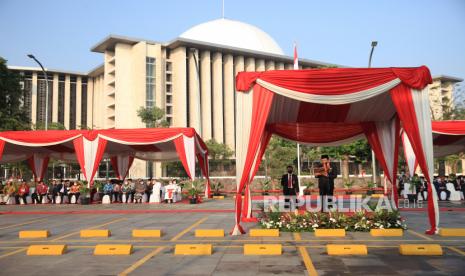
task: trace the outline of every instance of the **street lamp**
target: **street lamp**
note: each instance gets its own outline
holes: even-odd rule
[[[376,182],[376,163],[374,151],[372,149],[372,179],[375,184]],[[369,57],[368,66],[368,68],[371,68],[371,63],[374,50],[378,43],[377,41],[372,41],[371,44],[371,49]]]
[[[371,51],[369,57],[368,68],[372,67],[371,66],[371,63],[374,50],[375,46],[376,47],[378,43],[377,41],[372,41],[371,44],[371,48],[372,46]]]
[[[48,130],[48,108],[49,92],[48,81],[48,77],[46,71],[41,63],[37,60],[35,56],[31,54],[28,54],[27,56],[32,59],[37,63],[38,63],[42,70],[44,74],[45,80],[46,95],[45,110],[45,130]]]

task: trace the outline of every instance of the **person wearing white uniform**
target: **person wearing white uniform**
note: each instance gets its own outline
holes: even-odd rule
[[[168,203],[173,203],[175,200],[176,185],[174,185],[172,181],[169,181],[169,183],[166,187],[165,185],[165,198],[164,198],[167,202]]]
[[[180,184],[179,186],[176,179],[173,180],[173,184],[175,187],[175,192],[176,190],[175,197],[175,201],[181,201],[182,199],[182,190]]]
[[[152,193],[150,198],[150,202],[159,203],[160,203],[161,199],[161,188],[162,184],[158,181],[155,181],[154,185],[153,186]]]

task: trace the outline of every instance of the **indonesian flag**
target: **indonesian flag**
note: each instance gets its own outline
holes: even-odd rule
[[[298,70],[299,68],[298,60],[297,47],[296,43],[294,43],[294,70]]]

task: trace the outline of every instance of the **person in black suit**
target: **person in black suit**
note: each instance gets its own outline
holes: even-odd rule
[[[337,176],[337,168],[331,165],[330,160],[328,155],[322,155],[321,158],[320,168],[319,172],[314,175],[318,178],[319,195],[320,194],[322,201],[322,209],[323,211],[326,204],[326,198],[330,195],[330,201],[332,201],[332,197],[334,193],[334,180]]]
[[[297,175],[293,174],[293,166],[288,165],[287,170],[287,174],[282,175],[281,184],[283,188],[283,194],[288,197],[291,196],[296,196],[299,192],[299,181]],[[286,205],[290,204],[289,203],[289,198],[285,198]]]

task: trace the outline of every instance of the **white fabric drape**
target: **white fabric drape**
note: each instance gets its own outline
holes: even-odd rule
[[[414,176],[415,172],[416,157],[409,139],[407,134],[404,131],[402,134],[402,139],[404,151],[404,155],[409,171],[410,178]]]
[[[391,185],[393,182],[393,180],[396,175],[394,175],[394,169],[397,164],[395,164],[395,155],[396,151],[395,147],[396,135],[396,120],[394,117],[391,121],[381,122],[376,122],[377,133],[382,151],[383,151],[383,156],[387,167],[388,171],[383,173],[389,176],[390,181],[391,179]],[[384,193],[387,194],[387,183],[388,182],[384,181]],[[392,193],[394,193],[394,189],[392,189]],[[396,204],[392,205],[396,207]],[[394,196],[391,198],[394,199]]]
[[[192,179],[195,179],[196,154],[195,153],[195,137],[190,137],[183,135],[183,139],[186,158],[189,169],[190,174]]]
[[[334,105],[347,104],[362,101],[379,95],[389,90],[398,85],[402,81],[397,78],[396,79],[376,87],[369,89],[348,94],[338,95],[323,95],[309,94],[280,87],[260,79],[256,79],[256,83],[267,89],[284,96],[290,98],[300,101],[313,103]]]
[[[430,109],[429,102],[429,91],[427,87],[421,91],[412,89],[412,98],[414,106],[417,119],[420,137],[427,164],[429,174],[429,178],[430,183],[433,183],[434,165],[433,149],[432,134],[432,130]],[[431,185],[432,190],[432,194],[427,196],[432,196],[433,200],[433,204],[435,213],[436,227],[436,231],[438,231],[439,223],[439,213],[437,193],[435,189],[434,185]]]
[[[100,138],[98,137],[94,140],[93,141],[87,140],[84,136],[83,138],[84,161],[85,167],[84,176],[89,183],[88,185],[90,186],[90,183],[93,177],[93,169],[95,165],[99,143]]]
[[[236,93],[236,152],[235,150],[236,158],[236,176],[237,190],[239,190],[239,184],[241,180],[247,154],[249,143],[250,131],[251,127],[253,100],[253,91],[249,91],[248,93]],[[236,225],[230,234],[235,235],[240,235],[241,233],[237,226],[240,222],[236,216]]]

